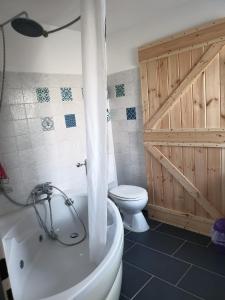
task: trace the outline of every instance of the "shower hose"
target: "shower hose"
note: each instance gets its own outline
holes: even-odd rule
[[[0,186],[0,190],[5,197],[13,204],[22,208],[33,206],[36,215],[40,225],[42,227],[46,234],[50,239],[58,241],[61,244],[67,246],[73,246],[77,245],[81,243],[86,239],[87,233],[85,225],[73,203],[72,199],[67,196],[64,192],[57,187],[48,183],[48,189],[49,187],[52,191],[54,189],[58,191],[63,197],[65,201],[65,205],[71,207],[72,207],[73,210],[83,229],[83,234],[82,238],[78,241],[77,242],[69,243],[64,242],[60,239],[55,231],[54,226],[52,211],[51,202],[51,198],[40,199],[37,194],[37,187],[43,186],[41,185],[36,186],[31,192],[29,196],[26,204],[23,204],[16,201],[5,191],[3,187]],[[44,221],[39,212],[37,206],[37,204],[42,204],[46,201],[48,201],[49,211],[50,221],[50,225],[51,229],[49,230],[47,226],[46,221]]]

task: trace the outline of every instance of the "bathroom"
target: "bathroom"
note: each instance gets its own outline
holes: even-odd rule
[[[67,299],[82,300],[225,300],[225,295],[225,183],[225,81],[225,2],[221,0],[81,0],[40,0],[0,0],[0,169],[0,300],[63,300]]]

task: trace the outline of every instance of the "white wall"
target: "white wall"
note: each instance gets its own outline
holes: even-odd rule
[[[196,1],[179,2],[176,6],[166,7],[166,9],[156,10],[155,14],[149,13],[151,19],[147,20],[143,17],[143,23],[136,24],[136,26],[129,27],[125,30],[114,32],[109,34],[107,42],[108,56],[108,73],[110,74],[137,67],[138,63],[137,54],[137,48],[144,44],[172,34],[204,23],[224,16],[225,6],[225,1],[221,0],[200,0]],[[54,73],[67,74],[82,74],[81,57],[81,32],[68,29],[49,36],[49,38],[30,38],[24,37],[14,31],[10,26],[6,26],[7,55],[7,70],[11,71],[20,72]],[[54,27],[43,26],[48,29]]]
[[[115,32],[108,37],[108,70],[109,74],[131,69],[138,66],[138,57],[137,48],[145,44],[173,34],[211,21],[219,18],[224,17],[225,5],[225,1],[219,0],[205,0],[198,3],[195,1],[188,1],[186,4],[182,3],[175,8],[173,7],[161,11],[159,17],[158,11],[156,15],[146,22],[120,32]]]
[[[38,38],[33,38],[25,37],[17,33],[9,25],[5,27],[7,65],[6,63],[7,71],[18,72],[52,73],[67,74],[82,74],[81,57],[81,35],[79,31],[65,30],[51,35],[47,38],[42,37]],[[51,29],[54,27],[45,26],[46,29]]]

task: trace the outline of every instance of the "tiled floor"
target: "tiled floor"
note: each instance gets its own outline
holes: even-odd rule
[[[210,242],[208,237],[151,220],[149,222],[151,227],[150,231],[138,234],[131,232],[125,230],[125,240],[123,262],[123,278],[121,295],[120,300],[134,299],[135,300],[225,300],[225,255],[218,252]]]

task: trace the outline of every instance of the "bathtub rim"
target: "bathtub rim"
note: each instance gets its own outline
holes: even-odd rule
[[[85,289],[92,284],[94,285],[95,281],[100,277],[102,273],[111,267],[111,263],[117,261],[113,258],[117,257],[118,264],[113,266],[114,276],[110,286],[105,294],[107,295],[112,287],[112,285],[116,278],[121,264],[123,248],[123,244],[124,234],[123,225],[119,211],[115,204],[107,197],[107,209],[111,214],[113,218],[113,226],[115,226],[114,236],[113,237],[107,252],[104,257],[91,273],[86,276],[83,280],[67,289],[63,291],[53,295],[42,298],[39,300],[43,300],[74,299],[82,295]],[[3,241],[7,236],[8,232],[20,221],[21,213],[29,214],[31,208],[24,208],[24,211],[18,210],[20,211],[10,213],[2,219],[8,220],[7,224],[4,229],[0,231],[0,237]],[[81,195],[74,195],[75,197],[78,196],[86,197],[88,196],[83,194]]]

